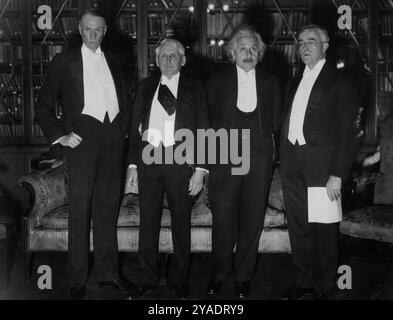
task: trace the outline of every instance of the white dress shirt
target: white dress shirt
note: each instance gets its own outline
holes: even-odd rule
[[[299,85],[293,101],[289,125],[288,139],[294,146],[297,140],[299,145],[305,145],[306,143],[303,132],[303,128],[305,115],[311,91],[326,61],[326,59],[321,59],[311,70],[307,65],[305,68],[302,79]]]
[[[111,123],[119,112],[118,102],[114,82],[103,52],[98,48],[94,54],[84,43],[81,48],[83,69],[84,103],[82,114],[90,115],[103,123],[105,118],[105,114],[107,111]],[[53,145],[60,142],[61,137],[53,142]]]
[[[161,76],[160,82],[157,87],[155,93],[153,97],[150,115],[149,120],[149,125],[147,131],[147,138],[149,143],[157,148],[161,141],[166,148],[175,144],[175,127],[176,111],[171,115],[169,115],[158,100],[158,93],[160,84],[166,85],[177,100],[178,86],[179,82],[180,72],[179,72],[170,79],[169,79],[164,75]],[[196,170],[200,170],[204,172],[208,173],[209,171],[203,168],[197,167],[196,166]],[[129,168],[137,168],[137,164],[129,164]]]
[[[98,48],[95,53],[89,49],[83,44],[81,49],[82,53],[83,69],[84,101],[84,107],[82,113],[83,114],[89,115],[95,118],[101,122],[103,122],[107,111],[111,123],[119,112],[119,107],[114,82],[103,52]]]
[[[177,95],[180,72],[179,72],[170,79],[169,79],[164,75],[161,76],[160,82],[156,89],[155,93],[153,97],[149,121],[149,125],[148,129],[147,138],[149,143],[157,148],[161,141],[166,148],[175,144],[175,134],[174,130],[175,126],[176,111],[170,116],[158,100],[158,95],[160,84],[166,85],[177,100]]]
[[[250,112],[254,111],[257,105],[257,98],[256,83],[255,68],[246,73],[243,69],[236,65],[237,70],[238,88],[237,105],[238,109],[244,112]]]

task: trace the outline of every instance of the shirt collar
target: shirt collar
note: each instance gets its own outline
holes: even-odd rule
[[[326,61],[326,59],[324,58],[320,60],[319,60],[317,64],[315,65],[313,69],[311,69],[306,65],[304,72],[304,73],[313,72],[317,72],[321,71],[321,70],[323,67]]]
[[[169,85],[174,85],[178,83],[180,74],[180,72],[176,73],[171,79],[169,79],[164,75],[161,76],[161,84],[166,85],[171,84]]]
[[[83,43],[82,46],[82,50],[81,48],[83,54],[90,55],[101,54],[104,52],[102,52],[100,47],[98,47],[95,53],[92,51]]]
[[[240,75],[242,77],[246,77],[253,76],[255,73],[255,68],[250,70],[249,72],[246,72],[236,64],[237,71],[238,75]]]

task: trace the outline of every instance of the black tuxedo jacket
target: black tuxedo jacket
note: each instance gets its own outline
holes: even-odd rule
[[[360,105],[359,96],[353,83],[342,73],[333,68],[326,62],[313,86],[309,99],[304,119],[303,132],[306,142],[306,150],[309,154],[306,161],[303,165],[308,176],[309,184],[316,185],[325,185],[328,177],[332,175],[340,177],[344,180],[348,176],[357,148],[357,129],[355,125],[356,119]],[[290,143],[288,139],[289,123],[293,101],[298,87],[301,80],[301,76],[291,81],[287,90],[281,137],[281,155],[286,144]]]
[[[228,129],[232,128],[232,124],[236,113],[236,108],[238,92],[238,85],[236,64],[234,64],[223,69],[222,71],[212,75],[208,82],[207,89],[209,111],[211,126],[215,131],[221,128]],[[257,66],[256,71],[256,85],[259,117],[260,121],[260,126],[265,143],[273,152],[276,134],[279,130],[282,98],[279,85],[276,77],[270,74]]]
[[[42,90],[36,105],[36,116],[45,135],[50,143],[67,134],[73,131],[73,118],[81,114],[84,106],[83,66],[81,48],[82,47],[56,55],[50,65],[45,85]],[[105,52],[105,58],[112,75],[114,82],[119,106],[120,128],[124,137],[128,134],[129,118],[129,111],[130,107],[127,103],[126,97],[126,93],[121,64],[115,56]],[[56,119],[56,103],[60,103],[62,110],[62,120]]]
[[[202,82],[184,74],[184,72],[180,72],[178,87],[175,123],[175,131],[179,129],[186,128],[192,131],[194,135],[194,141],[196,142],[197,129],[209,129],[209,123],[205,91]],[[138,160],[142,151],[142,136],[139,129],[143,132],[148,129],[151,109],[153,98],[161,78],[161,73],[157,73],[142,80],[138,88],[132,118],[129,136],[128,158],[129,164],[138,164]],[[194,164],[203,167],[207,165],[196,163],[197,151],[195,143],[194,145]]]

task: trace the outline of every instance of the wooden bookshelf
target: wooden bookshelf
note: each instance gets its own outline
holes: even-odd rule
[[[25,108],[23,93],[23,51],[22,46],[23,42],[22,35],[23,18],[21,8],[21,0],[8,2],[9,10],[4,9],[6,1],[2,0],[0,2],[0,102],[0,144],[18,144],[23,143],[25,135],[25,124],[24,120]]]
[[[377,120],[380,122],[384,120],[389,114],[391,115],[393,111],[393,39],[392,41],[393,33],[393,1],[383,0],[379,2],[379,21],[378,28],[379,26],[378,49],[378,53],[377,57],[378,61],[378,80],[377,78],[378,88],[377,102],[378,110],[378,116]]]
[[[132,89],[138,81],[150,74],[155,68],[155,47],[164,37],[175,37],[185,44],[188,61],[205,61],[208,65],[228,62],[224,50],[234,27],[243,22],[253,25],[261,34],[268,47],[263,63],[267,68],[281,76],[284,80],[300,71],[302,64],[297,54],[297,44],[293,37],[304,24],[324,22],[325,9],[319,9],[323,3],[333,14],[333,22],[328,30],[332,41],[329,51],[334,52],[335,59],[345,61],[346,65],[353,65],[364,59],[371,71],[368,88],[370,97],[368,104],[366,133],[369,141],[375,140],[377,133],[377,107],[380,102],[386,105],[393,105],[391,98],[391,89],[393,46],[393,8],[391,0],[335,0],[337,5],[346,4],[351,6],[353,12],[352,31],[338,29],[335,19],[338,15],[332,1],[328,0],[276,0],[231,0],[63,0],[10,0],[8,8],[2,10],[7,0],[0,0],[0,11],[2,15],[0,23],[0,87],[1,93],[0,144],[35,144],[46,143],[34,117],[34,104],[42,87],[49,64],[54,55],[73,45],[78,38],[78,16],[84,9],[94,6],[99,8],[108,16],[109,30],[103,44],[114,49],[124,61],[131,95]],[[50,34],[37,28],[37,8],[43,4],[51,6],[54,16],[59,15]],[[13,88],[4,89],[12,74]],[[284,22],[275,4],[278,4],[290,28]],[[209,68],[204,65],[196,65],[197,69]],[[353,34],[358,42],[359,46],[354,42]]]

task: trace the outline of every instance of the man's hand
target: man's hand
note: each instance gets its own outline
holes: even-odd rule
[[[328,196],[331,201],[337,200],[341,197],[341,193],[342,179],[339,177],[334,176],[330,176],[328,181],[326,185],[327,191]]]
[[[71,132],[71,133],[60,138],[57,142],[66,147],[75,148],[81,143],[82,139],[80,136],[73,132]]]
[[[129,168],[128,167],[125,183],[124,193],[128,193],[127,191],[128,189],[137,190],[138,182],[138,177],[137,168],[133,167]]]
[[[195,171],[191,178],[190,177],[189,188],[189,194],[190,196],[194,196],[198,194],[202,188],[203,186],[203,182],[204,172],[201,170],[195,170]]]

